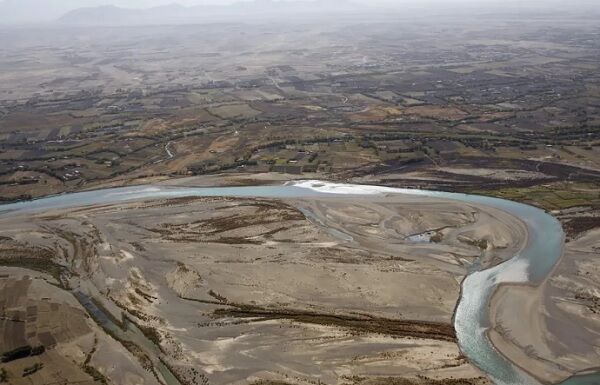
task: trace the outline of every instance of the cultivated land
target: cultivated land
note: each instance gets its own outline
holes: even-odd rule
[[[476,193],[520,201],[546,209],[561,220],[567,234],[565,254],[553,273],[540,287],[504,286],[493,297],[491,338],[500,352],[541,380],[552,383],[599,365],[600,333],[600,29],[595,19],[523,18],[511,16],[503,20],[414,20],[252,25],[236,24],[115,28],[0,29],[0,200],[8,201],[103,187],[150,183],[197,186],[275,184],[294,179],[309,178]],[[491,383],[460,354],[451,322],[467,267],[480,256],[484,267],[498,264],[518,251],[528,239],[521,222],[495,209],[434,199],[380,197],[288,200],[205,198],[144,201],[0,218],[0,383],[39,384],[58,382],[129,384],[287,384],[426,385]]]
[[[167,27],[39,29],[3,30],[0,37],[0,194],[5,201],[116,183],[138,183],[142,180],[235,171],[250,174],[267,171],[301,174],[318,173],[321,178],[343,179],[454,190],[495,190],[509,198],[525,197],[553,210],[597,201],[600,160],[600,87],[598,23],[582,20],[512,21],[514,28],[507,28],[505,21],[435,20],[362,22],[358,29],[354,22],[255,25],[235,24]]]

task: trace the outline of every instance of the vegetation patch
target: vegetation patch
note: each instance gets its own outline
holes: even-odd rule
[[[433,339],[456,342],[456,336],[454,328],[451,324],[411,320],[399,320],[376,317],[360,317],[320,313],[305,311],[281,309],[267,309],[256,306],[229,304],[235,308],[223,309],[218,309],[213,313],[217,316],[224,317],[257,318],[266,320],[277,319],[287,319],[303,323],[336,326],[349,329],[359,333],[374,333],[387,335]]]
[[[581,234],[596,228],[600,228],[600,217],[576,217],[568,220],[563,226],[565,230],[568,237],[573,238]]]
[[[471,193],[483,195],[489,195],[501,198],[520,202],[524,202],[550,211],[555,210],[561,210],[575,207],[586,206],[596,206],[600,205],[600,186],[596,185],[563,183],[555,183],[551,184],[519,188],[503,188],[495,190],[470,190]]]

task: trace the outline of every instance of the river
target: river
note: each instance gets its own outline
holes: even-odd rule
[[[461,297],[455,313],[454,321],[460,348],[467,358],[483,371],[498,385],[540,385],[538,381],[510,362],[496,350],[487,337],[487,331],[490,325],[489,314],[489,303],[492,295],[499,284],[519,283],[537,285],[547,278],[562,255],[565,237],[560,224],[555,218],[540,209],[520,203],[490,197],[453,193],[371,186],[339,184],[316,181],[300,181],[277,186],[222,187],[206,188],[155,186],[135,186],[59,195],[36,200],[9,204],[0,206],[0,215],[7,215],[83,206],[122,202],[129,200],[210,196],[277,198],[308,198],[337,194],[363,196],[377,194],[401,194],[440,198],[483,205],[503,210],[519,218],[528,227],[528,238],[526,246],[510,260],[489,269],[471,272],[463,281]],[[600,385],[600,374],[591,374],[586,376],[573,377],[559,385]]]

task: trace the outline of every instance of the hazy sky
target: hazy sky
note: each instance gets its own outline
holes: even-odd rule
[[[198,5],[224,5],[244,1],[253,1],[251,0],[0,0],[0,24],[12,24],[46,22],[57,20],[68,11],[83,7],[91,7],[103,5],[113,5],[130,8],[145,8],[176,3],[187,6]],[[491,4],[502,9],[535,5],[554,6],[558,5],[562,8],[570,10],[580,8],[574,4],[587,4],[592,7],[600,9],[600,0],[351,0],[352,2],[366,4],[373,6],[384,5],[401,10],[405,7],[432,8],[441,6],[450,7],[459,6],[471,8],[487,7]],[[325,0],[332,2],[345,0]],[[291,0],[278,0],[282,1],[293,1]]]
[[[113,5],[130,8],[145,8],[176,3],[187,6],[198,5],[225,5],[245,1],[253,1],[251,0],[0,0],[0,24],[11,24],[43,22],[55,20],[67,12],[71,10],[83,7],[91,7],[105,5]],[[355,0],[364,4],[394,3],[394,0]],[[449,0],[452,1],[461,1],[459,0]]]
[[[142,8],[176,3],[189,6],[194,5],[223,5],[246,1],[254,1],[252,0],[0,0],[0,3],[4,2],[9,3],[22,3],[35,2],[40,4],[62,6],[88,6],[105,5],[110,4],[125,7]],[[445,4],[460,3],[471,3],[475,4],[486,3],[545,3],[543,2],[552,3],[562,2],[558,0],[464,0],[351,0],[356,3],[397,5],[405,3],[415,4],[424,3],[441,3]],[[274,0],[277,1],[312,1],[310,0]],[[595,0],[588,0],[592,2]]]
[[[36,4],[44,8],[73,8],[89,6],[107,5],[110,4],[125,7],[142,8],[177,3],[183,5],[205,5],[209,4],[222,5],[252,0],[0,0],[0,5],[7,4],[15,5]],[[390,5],[430,3],[450,4],[455,3],[471,3],[475,4],[488,3],[511,3],[515,4],[520,3],[524,4],[531,3],[574,3],[579,1],[543,0],[350,0],[354,2],[366,4],[385,4]],[[600,2],[597,0],[582,0],[589,3]],[[278,1],[304,1],[302,0],[275,0]]]
[[[0,3],[12,3],[16,5],[18,3],[37,3],[42,6],[51,7],[78,7],[104,5],[115,5],[123,7],[142,8],[176,3],[187,6],[198,5],[224,5],[251,0],[0,0]],[[368,3],[389,2],[394,0],[357,0],[354,2]],[[291,1],[289,0],[276,0],[279,1]],[[293,0],[296,1],[304,1],[302,0]]]

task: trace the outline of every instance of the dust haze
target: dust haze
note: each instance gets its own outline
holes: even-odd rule
[[[547,16],[568,13],[589,16],[589,12],[598,13],[600,8],[596,1],[582,0],[566,3],[558,0],[502,1],[489,0],[485,1],[463,0],[425,0],[421,1],[403,0],[377,0],[373,1],[359,0],[183,0],[175,2],[166,0],[56,0],[52,1],[34,0],[5,0],[0,3],[0,25],[69,24],[86,25],[90,24],[123,25],[200,23],[223,21],[287,20],[292,21],[305,18],[324,18],[328,19],[353,16],[357,18],[384,15],[388,17],[399,17],[435,15],[460,15],[467,17],[484,13],[504,14],[511,13],[538,12]]]

